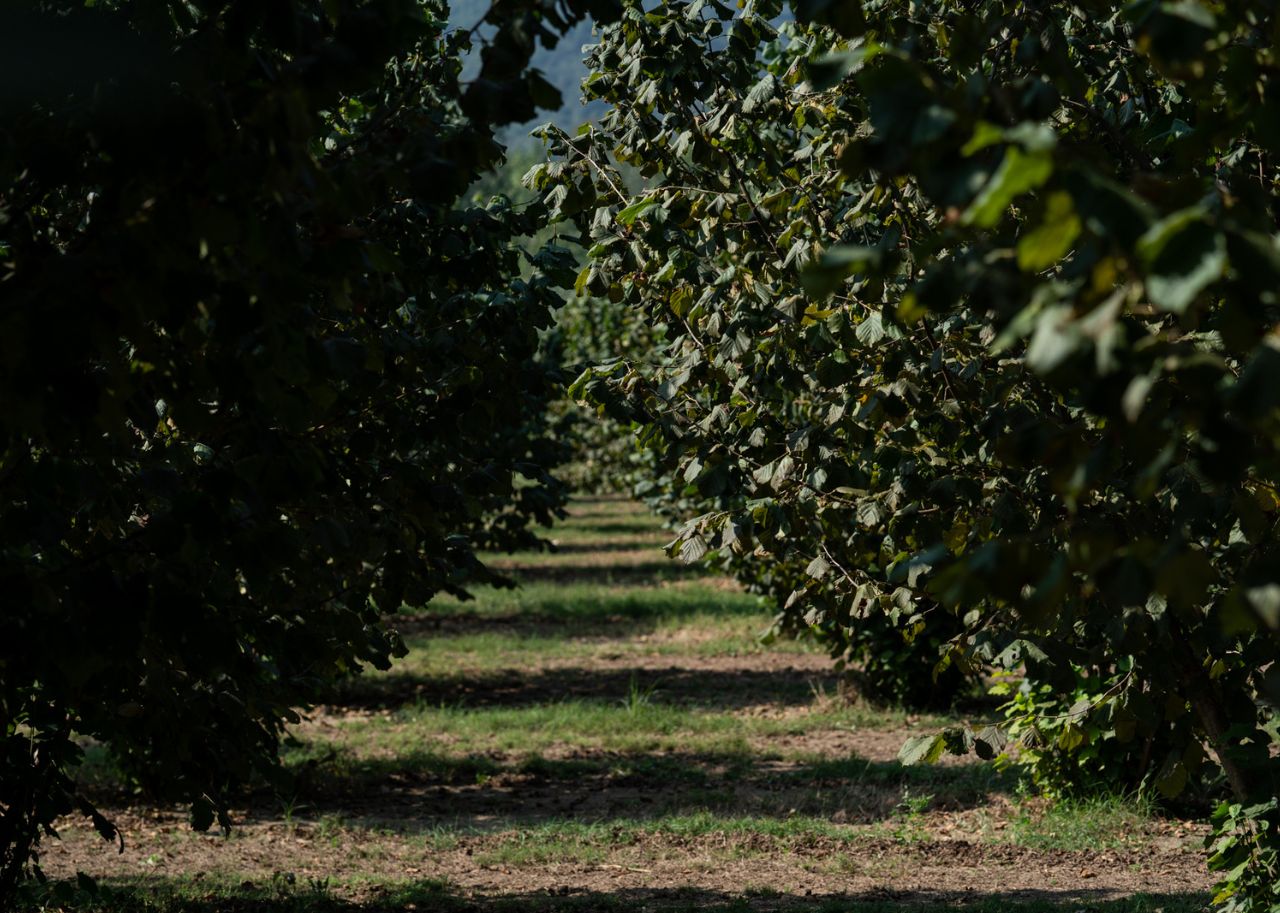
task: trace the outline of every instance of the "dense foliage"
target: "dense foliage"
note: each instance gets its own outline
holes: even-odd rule
[[[562,454],[542,430],[554,376],[537,357],[539,337],[574,262],[552,246],[526,256],[512,242],[539,229],[543,208],[469,204],[463,195],[479,174],[502,158],[492,130],[560,102],[554,90],[526,65],[538,40],[551,45],[589,6],[505,0],[490,11],[477,75],[458,78],[475,35],[445,30],[443,5],[415,0],[193,0],[27,0],[0,13],[0,49],[6,88],[0,99],[0,573],[7,601],[0,629],[0,898],[5,897],[57,815],[80,808],[111,838],[116,831],[76,790],[72,777],[85,738],[105,742],[155,793],[192,801],[195,826],[225,823],[228,791],[254,777],[275,777],[279,733],[323,679],[387,662],[399,647],[382,614],[495,578],[475,558],[477,549],[535,545],[530,523],[551,519],[563,494],[547,471]]]
[[[693,560],[712,549],[805,568],[788,603],[798,618],[853,631],[882,613],[908,631],[944,614],[958,626],[939,663],[1021,668],[1060,697],[1078,690],[1081,670],[1096,670],[1112,683],[1069,711],[1078,722],[1103,713],[1120,744],[1162,733],[1153,784],[1173,797],[1215,759],[1237,800],[1217,817],[1223,832],[1211,864],[1225,873],[1219,900],[1235,910],[1276,908],[1275,708],[1280,699],[1280,493],[1280,361],[1274,331],[1280,275],[1275,3],[1085,1],[1054,4],[807,0],[796,7],[806,25],[773,27],[781,7],[766,0],[737,12],[714,0],[675,0],[646,7],[633,2],[592,52],[587,90],[613,106],[600,125],[556,144],[565,173],[546,183],[548,203],[590,235],[592,261],[579,283],[671,328],[664,357],[604,365],[581,378],[577,392],[678,454],[678,476],[721,505],[689,519],[679,550]],[[1004,734],[962,730],[908,744],[903,759],[928,761],[947,749],[998,754]],[[639,195],[622,192],[617,163],[636,166],[650,181]]]
[[[702,561],[733,578],[778,610],[773,634],[812,639],[827,647],[843,675],[842,685],[850,695],[874,704],[929,708],[949,707],[967,684],[965,672],[955,665],[935,674],[941,644],[961,629],[951,617],[937,614],[906,627],[878,614],[864,619],[856,628],[841,624],[809,603],[803,616],[790,612],[798,586],[808,582],[807,559],[774,555],[764,563],[748,552],[725,549],[702,554]],[[626,492],[640,499],[675,528],[688,518],[711,510],[723,512],[744,507],[741,492],[687,478],[680,448],[656,434],[629,434],[632,417],[628,410],[599,409],[595,415],[570,407],[563,417],[573,455],[562,475],[579,490]],[[650,370],[661,370],[657,363],[671,358],[666,342],[670,330],[666,322],[648,323],[611,288],[592,295],[588,290],[597,277],[588,265],[579,275],[575,294],[557,313],[552,340],[567,371],[576,365],[589,368],[570,392],[591,399],[604,387],[592,367],[622,362],[646,364]],[[565,163],[534,164],[524,179],[534,189],[556,184],[565,175]],[[620,187],[645,186],[634,169],[623,166]],[[562,133],[549,124],[540,134],[553,142]]]
[[[1130,714],[1124,703],[1110,700],[1121,690],[1130,671],[1123,663],[1113,670],[1077,670],[1075,688],[1068,690],[1024,677],[999,680],[992,691],[1010,697],[1003,708],[1006,733],[1019,747],[1016,758],[1000,757],[999,762],[1016,765],[1040,794],[1053,798],[1114,793],[1149,793],[1171,751],[1187,742],[1187,729],[1194,724],[1190,715]],[[1188,805],[1201,804],[1216,792],[1217,776],[1211,765],[1206,765],[1186,783],[1178,799]]]

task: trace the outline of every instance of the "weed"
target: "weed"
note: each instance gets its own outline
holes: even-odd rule
[[[925,822],[925,814],[935,798],[933,794],[913,794],[909,786],[904,786],[900,800],[894,812],[895,826],[891,832],[895,840],[906,843],[919,842],[929,838],[929,834]]]
[[[315,826],[315,834],[319,839],[324,840],[336,845],[338,840],[348,828],[346,820],[341,814],[325,814],[319,818]]]
[[[1021,810],[1009,827],[1009,839],[1019,845],[1037,849],[1070,850],[1115,849],[1133,846],[1147,841],[1146,833],[1156,813],[1154,802],[1147,796],[1140,794],[1113,794],[1081,799],[1066,799],[1047,804],[1026,800],[1021,803]]]
[[[912,795],[910,786],[903,787],[902,798],[898,807],[899,816],[908,819],[915,819],[922,816],[934,800],[933,794]]]
[[[301,803],[298,795],[295,793],[287,798],[281,797],[281,816],[286,827],[292,832],[297,828],[297,817],[299,813],[309,810],[309,806]]]
[[[641,686],[636,675],[633,673],[630,678],[627,696],[622,701],[622,706],[630,716],[634,717],[649,709],[653,706],[653,696],[657,688],[657,681],[647,686]]]

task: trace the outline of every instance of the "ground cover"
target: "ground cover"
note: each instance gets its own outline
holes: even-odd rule
[[[126,829],[126,853],[113,853],[80,822],[67,820],[45,854],[46,871],[59,883],[32,896],[28,907],[139,910],[535,910],[929,910],[961,902],[974,911],[1183,911],[1203,907],[1209,882],[1200,854],[1201,826],[1164,815],[1139,798],[1113,797],[1053,806],[1023,794],[1012,774],[972,761],[904,769],[895,758],[903,739],[954,720],[854,705],[838,693],[830,659],[809,643],[761,640],[771,614],[728,582],[665,563],[658,523],[628,501],[600,499],[576,502],[570,520],[554,531],[557,552],[520,554],[499,559],[524,585],[409,613],[399,622],[411,653],[390,672],[362,675],[331,694],[296,728],[285,758],[297,777],[292,795],[248,795],[231,836],[191,833],[180,811],[123,792],[101,758],[85,772],[91,787]],[[96,900],[71,887],[77,871],[101,883]],[[989,710],[977,703],[958,712],[971,718]]]

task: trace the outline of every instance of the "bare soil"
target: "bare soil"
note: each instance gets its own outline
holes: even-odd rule
[[[369,881],[424,878],[441,879],[466,892],[481,895],[687,890],[733,895],[765,887],[784,894],[811,896],[865,895],[904,901],[924,899],[962,900],[995,889],[1006,899],[1042,899],[1048,891],[1063,901],[1113,898],[1134,894],[1206,891],[1211,882],[1195,854],[1166,849],[1084,851],[1038,850],[959,839],[907,841],[883,838],[782,840],[763,834],[716,834],[691,837],[669,834],[642,834],[602,846],[598,858],[517,865],[502,860],[501,849],[522,839],[518,831],[462,836],[445,849],[410,833],[247,818],[229,839],[183,831],[183,818],[176,811],[120,812],[118,818],[133,838],[126,854],[114,854],[82,826],[65,827],[62,841],[51,843],[44,861],[50,874],[67,875],[86,868],[98,876],[147,874],[228,875],[257,881],[285,871],[301,878],[359,879]]]

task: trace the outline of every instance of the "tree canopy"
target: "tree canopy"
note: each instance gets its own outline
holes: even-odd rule
[[[493,130],[560,101],[528,60],[589,11],[607,18],[609,3],[499,2],[487,13],[485,37],[446,29],[444,4],[414,0],[331,0],[265,4],[250,0],[29,1],[0,13],[0,358],[0,577],[8,599],[0,630],[0,898],[9,890],[58,815],[80,808],[110,837],[115,829],[77,793],[71,776],[86,738],[106,743],[155,793],[192,801],[195,826],[224,823],[230,791],[254,778],[276,778],[278,737],[324,679],[388,663],[399,643],[381,621],[387,612],[498,579],[475,558],[478,549],[535,545],[531,525],[557,512],[564,490],[549,474],[563,450],[544,428],[557,374],[539,356],[538,339],[573,272],[571,258],[553,246],[525,254],[514,242],[540,228],[543,208],[470,203],[465,190],[503,156]],[[462,59],[474,49],[481,61],[474,79],[461,80]]]
[[[279,736],[324,680],[387,663],[399,650],[386,613],[500,580],[476,552],[537,546],[533,525],[559,510],[558,370],[546,354],[592,363],[572,390],[611,420],[584,433],[588,447],[617,450],[619,426],[635,430],[650,498],[684,523],[672,550],[690,561],[718,559],[779,605],[782,627],[815,632],[894,697],[928,697],[943,679],[996,668],[1027,675],[1009,710],[1013,733],[1051,734],[1055,748],[1025,756],[1046,789],[1077,778],[1086,749],[1105,778],[1143,753],[1142,774],[1167,798],[1221,779],[1210,865],[1223,874],[1218,900],[1233,912],[1280,909],[1277,708],[1280,704],[1280,217],[1277,4],[1195,0],[1016,3],[1005,0],[797,0],[791,22],[780,0],[557,0],[495,0],[475,29],[453,30],[438,0],[23,0],[0,14],[0,576],[12,605],[0,622],[0,900],[61,815],[78,809],[116,837],[71,779],[87,739],[105,743],[154,792],[191,801],[195,825],[229,824],[227,798],[252,779],[279,780]],[[529,61],[589,15],[602,26],[583,91],[609,110],[596,126],[542,131],[554,157],[526,174],[537,200],[476,199],[468,189],[504,156],[495,131],[559,104],[559,92]],[[991,726],[944,731],[905,744],[902,760],[928,763],[948,751],[1000,755],[1008,732]],[[547,240],[548,219],[577,227],[588,262]]]
[[[1122,740],[1161,735],[1156,785],[1173,796],[1199,771],[1208,745],[1236,795],[1221,817],[1235,817],[1212,862],[1227,874],[1220,898],[1244,909],[1271,909],[1277,821],[1273,726],[1280,688],[1277,381],[1276,88],[1274,4],[1210,3],[801,2],[800,25],[775,26],[779,4],[751,2],[741,14],[714,0],[629,5],[592,52],[587,90],[612,104],[598,127],[556,136],[552,148],[565,171],[532,176],[562,217],[576,220],[593,245],[579,287],[626,303],[668,331],[662,358],[628,357],[585,373],[575,391],[636,427],[699,502],[675,547],[689,559],[730,551],[770,569],[792,567],[788,610],[800,622],[856,631],[885,614],[908,633],[945,614],[959,625],[937,662],[1017,668],[1067,694],[1087,669],[1109,681],[1070,713],[1102,723]],[[1004,735],[961,730],[906,745],[904,760],[931,760],[947,749],[996,755]],[[615,173],[622,162],[650,177],[641,194],[624,193]]]

